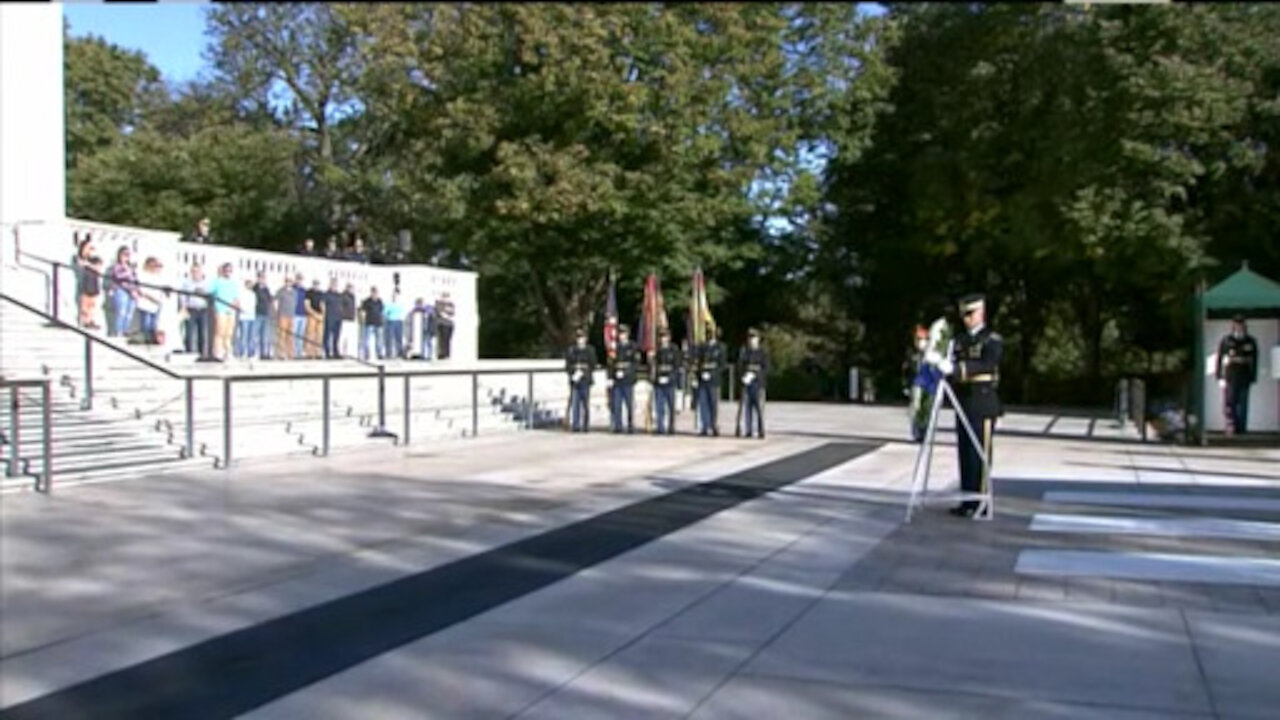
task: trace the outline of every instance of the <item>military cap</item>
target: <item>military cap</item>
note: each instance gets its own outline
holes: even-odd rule
[[[617,330],[620,333],[629,333],[629,326],[625,324],[619,324]]]
[[[1246,320],[1245,316],[1242,314],[1236,314],[1233,318],[1233,322],[1237,323],[1244,324]]]
[[[574,332],[575,336],[586,336],[586,329],[581,326],[576,327]]]
[[[760,338],[760,331],[753,327],[748,329],[747,334],[748,337],[753,337]]]
[[[961,297],[958,304],[959,310],[962,314],[985,308],[985,296],[979,293],[971,293]]]
[[[659,337],[663,337],[670,338],[670,333],[667,328],[661,328],[658,333]]]

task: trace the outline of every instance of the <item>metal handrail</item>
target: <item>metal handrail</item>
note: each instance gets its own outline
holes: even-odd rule
[[[22,461],[20,445],[21,433],[20,406],[20,389],[35,387],[40,389],[42,407],[41,414],[41,443],[42,473],[36,478],[35,491],[49,493],[52,488],[52,443],[51,378],[8,378],[0,377],[0,389],[8,388],[10,392],[8,436],[9,454],[7,472],[8,477],[15,477],[20,474]]]
[[[318,455],[326,456],[330,455],[331,415],[330,399],[332,380],[377,378],[379,383],[379,425],[369,437],[390,437],[396,444],[405,445],[410,441],[412,425],[411,381],[415,377],[469,376],[471,380],[471,400],[472,420],[470,438],[479,435],[479,380],[481,376],[523,374],[527,376],[527,393],[523,401],[525,428],[534,428],[534,375],[564,374],[563,367],[532,367],[454,369],[446,368],[399,368],[388,370],[380,366],[379,372],[346,372],[342,373],[322,372],[288,374],[278,373],[218,377],[223,382],[223,454],[221,466],[225,470],[231,466],[233,457],[233,386],[238,384],[285,381],[319,381],[321,385],[322,419],[322,440]],[[388,376],[402,378],[404,398],[402,411],[403,429],[400,437],[386,430],[385,380]]]

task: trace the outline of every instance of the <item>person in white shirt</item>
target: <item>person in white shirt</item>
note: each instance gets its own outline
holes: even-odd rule
[[[160,344],[157,332],[158,319],[163,303],[163,299],[166,292],[163,287],[162,263],[154,257],[148,257],[143,265],[142,272],[138,275],[139,287],[137,306],[143,343],[150,345]]]
[[[256,316],[257,296],[253,281],[245,280],[240,291],[239,302],[240,308],[235,339],[235,356],[240,359],[252,357],[253,341],[253,333]]]

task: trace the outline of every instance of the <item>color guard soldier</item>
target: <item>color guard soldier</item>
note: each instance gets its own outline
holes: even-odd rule
[[[587,343],[586,329],[579,327],[575,333],[575,342],[565,352],[566,372],[569,376],[570,390],[570,415],[572,432],[588,432],[590,425],[589,399],[596,363],[596,355],[594,347]]]
[[[629,338],[629,328],[625,325],[619,325],[615,356],[609,362],[610,403],[613,433],[622,433],[622,405],[626,405],[626,433],[633,433],[634,384],[636,379],[636,371],[639,360],[639,350]]]
[[[968,421],[987,459],[986,465],[962,423],[956,422],[958,450],[962,491],[972,493],[985,493],[990,482],[990,469],[996,420],[1002,413],[998,392],[999,367],[1002,356],[1002,338],[985,326],[985,298],[980,294],[971,294],[960,299],[959,308],[966,331],[955,337],[954,358],[943,358],[937,367],[948,376],[961,406],[959,410]],[[967,499],[951,510],[954,515],[973,518],[982,503]]]
[[[1233,318],[1231,334],[1223,337],[1218,347],[1215,375],[1223,392],[1223,406],[1227,435],[1244,434],[1247,428],[1248,402],[1250,387],[1257,380],[1258,364],[1258,350],[1256,340],[1247,333],[1244,315],[1238,315]]]
[[[659,346],[655,352],[652,381],[656,411],[656,434],[665,434],[674,434],[675,416],[675,392],[678,372],[682,362],[680,350],[671,343],[669,331],[664,329],[659,332]]]
[[[720,340],[721,332],[718,326],[711,330],[710,338],[698,348],[695,361],[698,405],[700,416],[700,436],[710,434],[719,437],[718,424],[718,412],[720,376],[726,361],[727,353],[724,345]]]
[[[737,371],[743,385],[743,396],[739,405],[740,409],[745,408],[746,437],[752,437],[753,417],[757,430],[757,434],[760,439],[765,438],[763,404],[769,363],[766,350],[762,347],[759,331],[753,328],[748,331],[747,344],[740,349],[737,364]],[[740,436],[742,432],[741,416],[734,433]]]

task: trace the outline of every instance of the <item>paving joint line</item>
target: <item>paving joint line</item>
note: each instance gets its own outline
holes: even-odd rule
[[[1197,644],[1184,608],[1178,608],[1178,612],[1188,639],[1189,647],[1204,689],[1211,713],[1216,720],[1222,717],[1218,708],[1218,704],[1209,679]]]

